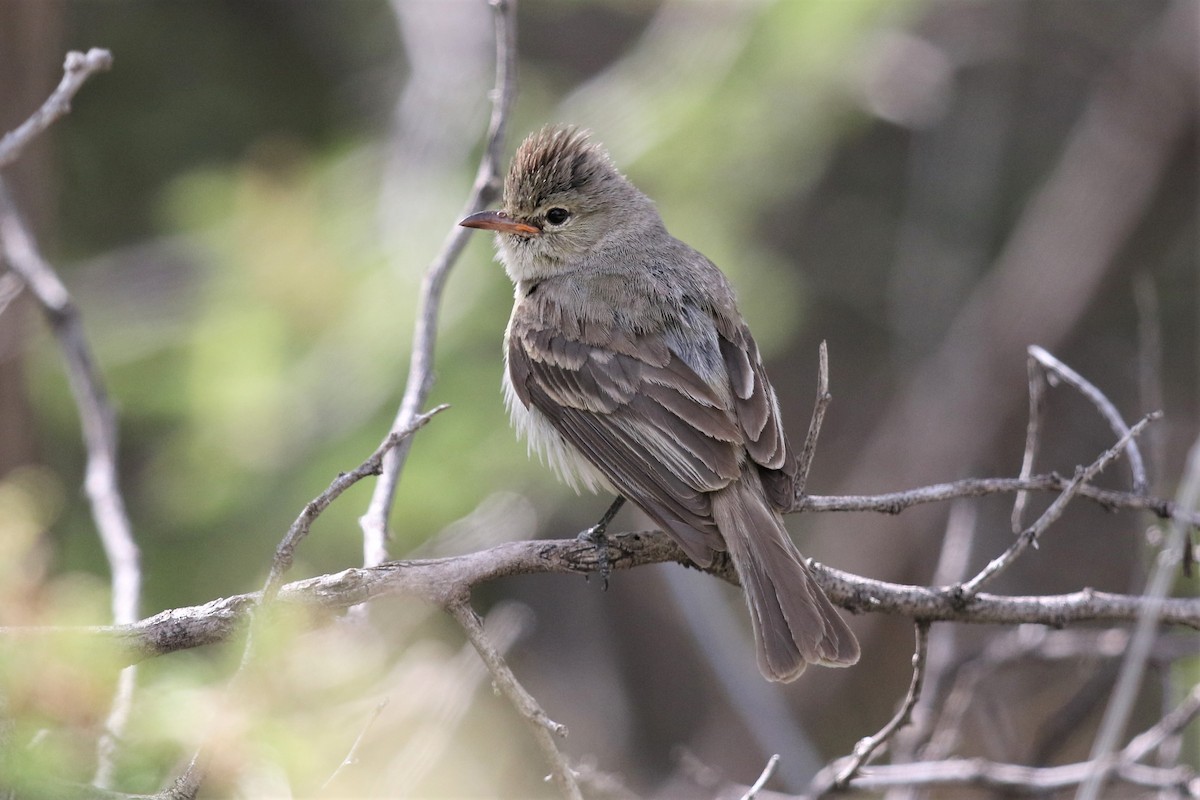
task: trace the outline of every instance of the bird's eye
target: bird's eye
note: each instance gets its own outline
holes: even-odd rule
[[[571,215],[569,211],[560,207],[553,207],[548,210],[545,216],[546,222],[552,225],[558,226],[567,222]]]

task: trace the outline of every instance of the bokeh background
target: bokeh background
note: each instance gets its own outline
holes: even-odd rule
[[[829,342],[833,398],[809,487],[816,494],[882,493],[955,478],[1018,473],[1027,411],[1026,346],[1040,343],[1096,383],[1131,421],[1155,407],[1167,414],[1146,438],[1154,493],[1171,496],[1197,429],[1197,128],[1199,7],[1194,2],[1055,0],[522,1],[518,13],[520,89],[507,149],[547,121],[587,125],[637,185],[656,199],[670,230],[727,270],[769,364],[794,441],[808,426],[820,340]],[[71,112],[5,175],[78,303],[120,415],[122,480],[145,566],[144,613],[251,590],[262,582],[276,543],[305,502],[372,451],[387,429],[402,391],[420,276],[462,209],[479,154],[493,69],[491,14],[483,0],[324,0],[320,2],[5,0],[0,3],[0,130],[20,123],[57,83],[65,50],[108,47],[116,66],[84,87]],[[798,791],[816,768],[885,722],[910,680],[911,625],[901,618],[856,617],[864,658],[853,670],[817,670],[783,688],[758,677],[737,592],[693,571],[665,566],[615,575],[608,592],[580,578],[519,577],[484,587],[477,603],[514,631],[510,654],[518,676],[571,735],[563,747],[649,796],[696,796],[696,759],[728,779],[751,783],[771,752],[784,754],[773,787]],[[335,628],[281,639],[251,701],[221,694],[237,648],[175,654],[146,665],[119,774],[129,790],[152,791],[213,723],[233,742],[223,796],[308,796],[319,788],[372,718],[359,763],[332,796],[548,796],[543,766],[521,722],[489,689],[455,629],[430,611],[379,603],[373,633]],[[444,302],[433,402],[453,406],[418,435],[392,517],[392,555],[457,552],[507,539],[571,535],[595,521],[608,502],[562,488],[511,434],[502,404],[500,342],[512,292],[482,233],[455,267]],[[0,315],[0,523],[6,624],[106,621],[106,569],[81,490],[84,453],[60,358],[34,304],[21,296]],[[1116,665],[1095,653],[1054,661],[1021,659],[985,673],[960,723],[959,753],[1025,763],[1058,764],[1086,756]],[[1141,589],[1151,520],[1079,504],[995,589],[1013,593]],[[9,658],[8,781],[43,768],[84,778],[112,679],[104,670],[61,676],[76,689],[70,704],[45,700],[46,663]],[[929,582],[935,573],[949,505],[896,515],[802,516],[788,522],[808,556],[885,581]],[[1086,403],[1062,388],[1050,394],[1042,469],[1069,473],[1111,444],[1111,432]],[[371,487],[357,486],[326,512],[300,553],[296,577],[361,564],[360,516]],[[1009,543],[1009,497],[974,502],[973,571]],[[1197,671],[1193,658],[1152,673],[1136,723],[1146,725]],[[963,664],[999,631],[958,628],[949,652]],[[1072,724],[1047,727],[1069,704]],[[1120,463],[1104,479],[1129,485]],[[646,524],[627,510],[617,528]]]

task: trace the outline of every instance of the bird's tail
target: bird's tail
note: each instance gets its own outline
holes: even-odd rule
[[[754,467],[745,467],[741,478],[713,495],[714,518],[728,548],[749,605],[760,670],[768,680],[787,682],[796,679],[809,663],[840,667],[858,662],[860,651],[856,638],[812,577],[784,526],[781,516],[769,506]]]

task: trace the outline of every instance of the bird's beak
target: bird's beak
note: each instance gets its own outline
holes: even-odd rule
[[[542,231],[536,226],[514,220],[502,212],[498,211],[482,211],[466,217],[458,224],[465,227],[498,231],[504,233],[517,234],[529,236],[540,235]]]

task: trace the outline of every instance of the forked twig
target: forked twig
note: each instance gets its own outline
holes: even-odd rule
[[[812,512],[876,512],[894,515],[914,506],[956,499],[1022,491],[1062,493],[1072,481],[1056,473],[1047,473],[1024,480],[1017,478],[969,478],[896,492],[871,495],[805,495],[786,513]],[[1200,526],[1200,513],[1183,507],[1168,499],[1103,488],[1087,484],[1078,484],[1076,490],[1078,495],[1093,501],[1108,510],[1118,509],[1147,511],[1162,519],[1176,520],[1193,527]]]
[[[86,53],[71,51],[66,56],[64,64],[64,74],[58,85],[41,107],[20,126],[0,139],[0,168],[8,166],[20,157],[26,146],[56,121],[69,112],[71,100],[88,79],[97,73],[109,70],[114,62],[111,53],[106,49],[92,48]]]
[[[1089,482],[1123,452],[1127,450],[1128,441],[1136,436],[1151,422],[1161,417],[1161,412],[1154,412],[1147,415],[1124,434],[1115,445],[1107,450],[1097,459],[1085,468],[1080,469],[1066,488],[1043,513],[1033,525],[1021,532],[1011,546],[1002,554],[987,565],[974,577],[959,587],[961,595],[966,598],[974,596],[982,586],[1007,569],[1030,545],[1035,545],[1041,534],[1062,515],[1067,505],[1079,492],[1079,487]]]
[[[1028,348],[1029,356],[1046,370],[1076,389],[1093,404],[1109,424],[1114,434],[1124,440],[1133,480],[1133,492],[1138,493],[1147,492],[1148,481],[1142,456],[1134,438],[1125,436],[1130,430],[1112,402],[1093,384],[1040,346],[1033,345]]]
[[[407,441],[418,430],[437,414],[449,408],[445,403],[413,418],[405,428],[391,432],[369,457],[353,471],[339,474],[324,491],[305,506],[277,547],[271,570],[263,590],[261,604],[270,603],[277,594],[285,573],[292,565],[296,548],[307,535],[318,516],[335,500],[350,487],[367,476],[380,474],[385,456]]]

